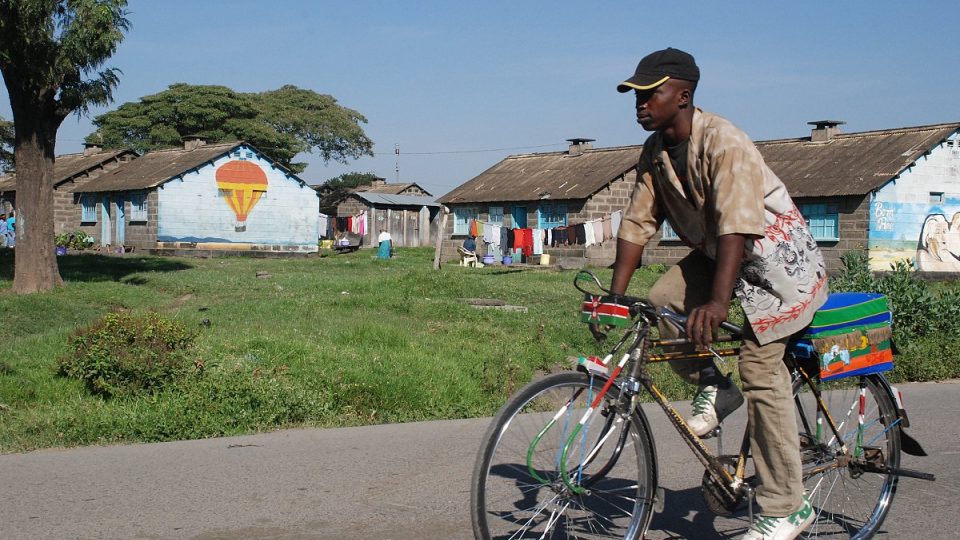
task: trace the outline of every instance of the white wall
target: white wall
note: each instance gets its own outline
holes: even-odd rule
[[[319,218],[317,193],[245,146],[240,146],[239,157],[234,152],[183,176],[165,183],[158,191],[158,242],[194,242],[213,245],[201,246],[225,249],[249,249],[252,245],[259,249],[279,246],[288,251],[317,252]],[[227,200],[233,193],[218,186],[216,173],[219,168],[233,160],[245,160],[260,167],[267,179],[265,191],[257,202],[248,212],[244,231],[237,230],[237,217]]]

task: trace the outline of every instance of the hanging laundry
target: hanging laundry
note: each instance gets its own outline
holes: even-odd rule
[[[584,246],[587,247],[594,245],[596,243],[595,239],[593,223],[591,222],[583,223],[584,227]]]

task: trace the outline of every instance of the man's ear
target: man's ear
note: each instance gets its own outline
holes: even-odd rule
[[[680,91],[678,98],[678,105],[681,110],[687,107],[691,104],[691,100],[692,94],[690,90],[685,88]]]

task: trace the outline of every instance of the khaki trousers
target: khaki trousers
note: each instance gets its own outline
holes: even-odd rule
[[[783,361],[788,337],[760,346],[752,330],[747,324],[738,365],[748,408],[748,433],[757,476],[761,484],[755,494],[764,515],[781,517],[788,515],[798,509],[802,502],[803,489],[798,434],[789,372]],[[687,313],[692,309],[707,302],[711,297],[714,269],[714,262],[698,252],[693,252],[667,271],[649,291],[649,300],[659,307],[667,307],[679,313]],[[676,373],[690,383],[697,384],[700,370],[712,364],[711,360],[690,360],[669,363]],[[670,324],[660,324],[661,336],[665,338],[677,337],[680,333]]]

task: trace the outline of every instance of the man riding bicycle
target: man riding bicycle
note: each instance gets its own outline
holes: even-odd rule
[[[686,332],[699,347],[709,346],[720,323],[727,318],[731,296],[735,291],[747,317],[739,367],[747,402],[750,444],[760,484],[755,496],[763,511],[743,539],[794,539],[812,522],[813,512],[803,493],[799,446],[789,373],[782,361],[789,337],[805,328],[828,296],[827,277],[822,255],[803,218],[780,179],[770,169],[749,137],[727,120],[694,107],[693,99],[700,73],[692,55],[670,47],[642,58],[633,76],[616,87],[620,93],[635,91],[637,120],[644,130],[653,132],[645,142],[637,168],[637,182],[619,230],[611,293],[624,294],[645,247],[666,218],[682,240],[694,250],[660,278],[648,294],[654,304],[689,314]],[[743,396],[710,360],[670,363],[682,378],[699,386],[688,423],[697,436],[709,436],[723,418],[742,404]],[[662,337],[676,337],[679,332],[668,324],[660,324]]]

